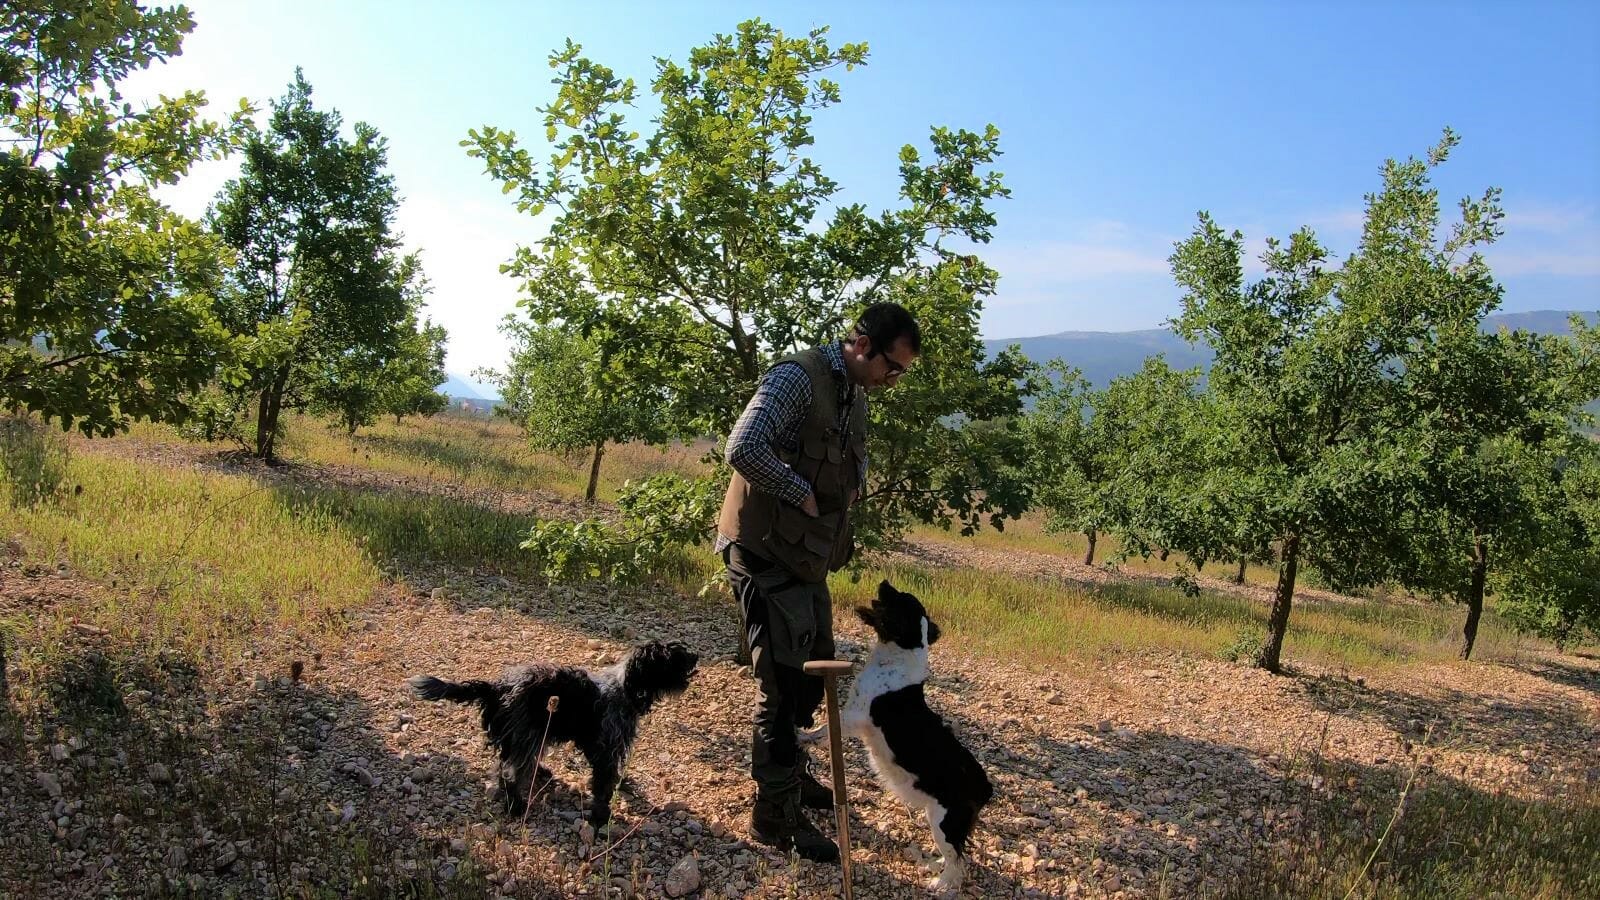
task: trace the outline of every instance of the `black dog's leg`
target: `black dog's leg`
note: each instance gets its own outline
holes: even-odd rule
[[[602,827],[609,821],[613,797],[621,775],[621,757],[600,743],[586,743],[581,748],[592,769],[591,791],[592,803],[589,820],[596,828]]]
[[[499,784],[509,815],[520,816],[525,813],[528,797],[524,775],[527,767],[520,767],[510,762],[502,762],[499,768]]]

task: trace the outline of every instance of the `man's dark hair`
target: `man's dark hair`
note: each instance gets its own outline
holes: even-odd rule
[[[869,306],[861,313],[854,328],[855,334],[870,337],[872,347],[871,355],[887,352],[899,339],[904,338],[911,352],[921,355],[921,338],[920,327],[910,312],[900,305],[892,302],[878,302]]]

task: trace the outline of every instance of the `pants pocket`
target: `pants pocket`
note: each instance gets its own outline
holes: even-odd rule
[[[775,664],[800,669],[810,658],[818,634],[818,624],[816,620],[817,591],[826,589],[825,585],[804,582],[781,570],[756,576],[769,608],[769,639]]]

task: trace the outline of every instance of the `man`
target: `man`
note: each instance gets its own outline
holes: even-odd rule
[[[811,723],[823,695],[821,679],[802,672],[806,660],[833,658],[832,607],[825,576],[847,563],[854,549],[848,510],[863,494],[866,472],[866,390],[895,384],[921,352],[920,329],[908,311],[895,303],[869,305],[847,339],[800,352],[778,361],[766,372],[729,438],[725,458],[735,471],[721,511],[717,548],[723,555],[733,593],[738,600],[760,692],[752,742],[752,776],[757,788],[751,827],[757,839],[815,861],[837,861],[837,848],[804,815],[801,808],[831,809],[833,793],[805,771],[796,734],[797,725]]]

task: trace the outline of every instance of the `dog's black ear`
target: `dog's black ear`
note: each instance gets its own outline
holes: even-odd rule
[[[928,626],[927,643],[930,646],[937,642],[941,635],[941,631],[935,622],[929,618],[927,618]]]
[[[878,600],[886,602],[897,596],[899,592],[885,579],[881,581],[878,590]]]
[[[854,610],[862,622],[872,628],[876,631],[879,627],[879,621],[876,613],[872,608],[864,606],[858,606]]]

